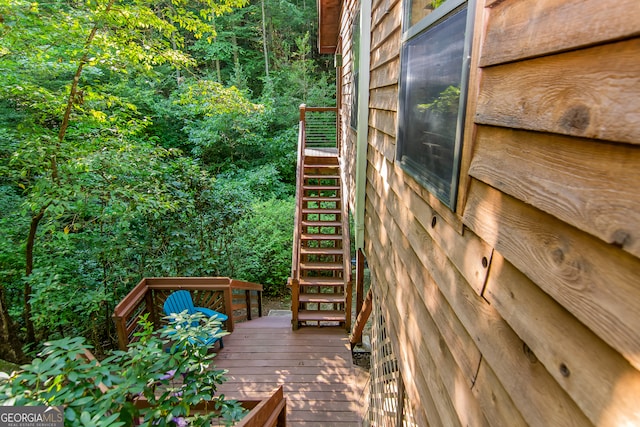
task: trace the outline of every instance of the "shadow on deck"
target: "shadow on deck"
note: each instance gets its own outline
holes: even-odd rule
[[[291,316],[268,316],[238,324],[233,333],[225,338],[225,346],[215,357],[216,367],[228,369],[227,380],[218,391],[233,400],[264,398],[277,386],[282,385],[287,402],[287,426],[360,426],[365,405],[365,392],[368,379],[368,372],[352,364],[349,338],[342,327],[303,328],[294,332],[291,327]]]

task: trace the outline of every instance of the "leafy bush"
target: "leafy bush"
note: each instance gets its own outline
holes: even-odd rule
[[[214,318],[205,320],[200,313],[192,316],[184,314],[174,315],[159,337],[154,334],[152,323],[142,319],[143,331],[137,335],[139,340],[131,344],[127,351],[117,351],[100,363],[85,356],[90,346],[85,343],[84,338],[65,338],[47,343],[44,350],[30,364],[22,366],[22,370],[0,378],[0,405],[33,405],[64,406],[65,426],[131,426],[138,422],[143,426],[209,425],[210,420],[222,417],[225,424],[231,425],[246,412],[237,402],[224,400],[224,396],[216,394],[217,386],[223,382],[225,371],[215,369],[212,360],[215,354],[208,354],[208,347],[199,344],[212,335],[223,336],[226,332],[219,332],[221,323]],[[194,413],[191,407],[203,401],[213,401],[215,410],[208,413]],[[144,398],[146,405],[138,407],[134,402]],[[186,328],[181,325],[197,322],[201,325]]]
[[[273,199],[268,201],[255,203],[253,207],[254,214],[237,223],[234,228],[234,235],[231,245],[231,258],[233,263],[230,267],[233,278],[264,284],[264,294],[272,296],[284,296],[286,281],[290,274],[291,264],[295,200],[292,196],[281,200]]]

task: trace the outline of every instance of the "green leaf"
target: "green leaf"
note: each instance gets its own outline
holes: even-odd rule
[[[80,420],[84,426],[90,427],[93,425],[92,422],[89,412],[85,411],[84,411],[81,413]]]
[[[65,419],[71,422],[75,421],[77,418],[76,412],[71,408],[70,407],[66,407],[64,413],[65,411]]]
[[[92,396],[86,396],[75,400],[74,401],[69,403],[72,406],[78,407],[82,407],[94,401],[96,399]]]

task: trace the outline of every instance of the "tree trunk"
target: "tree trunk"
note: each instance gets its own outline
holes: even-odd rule
[[[40,209],[40,211],[31,220],[29,233],[26,246],[26,267],[25,276],[30,276],[33,271],[33,252],[37,230],[39,223],[43,217],[48,205]],[[24,318],[27,334],[27,343],[35,343],[35,331],[32,319],[31,318],[31,307],[30,298],[32,291],[32,287],[27,279],[24,290]]]
[[[214,62],[215,62],[217,78],[217,83],[222,83],[220,60],[219,58],[216,58]],[[216,32],[217,31],[215,23],[215,19],[213,16],[211,19],[214,32]],[[214,38],[214,43],[216,43],[217,39],[217,32]]]
[[[7,361],[18,364],[22,364],[28,362],[22,350],[23,343],[19,340],[16,327],[8,312],[8,307],[6,303],[5,292],[4,287],[0,285],[0,358]]]
[[[263,49],[265,65],[265,76],[269,79],[269,64],[268,55],[267,42],[266,23],[265,4],[265,0],[261,0],[262,16],[262,22],[263,44]]]
[[[176,67],[176,84],[179,88],[181,86],[182,80],[180,68]],[[172,32],[171,37],[171,42],[172,48],[173,50],[177,50],[177,45],[175,40],[175,36]]]
[[[236,68],[239,64],[239,58],[238,51],[237,38],[235,34],[236,33],[232,33],[232,44],[233,48],[234,66],[236,66]]]

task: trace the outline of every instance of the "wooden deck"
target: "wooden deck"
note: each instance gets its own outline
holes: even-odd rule
[[[307,327],[293,332],[291,326],[291,316],[269,316],[238,324],[232,334],[224,338],[224,349],[220,350],[215,360],[216,366],[228,370],[227,380],[218,391],[233,399],[261,398],[266,396],[279,385],[283,385],[287,404],[287,426],[360,426],[365,402],[365,392],[368,380],[368,372],[352,364],[348,337],[344,329],[336,327]]]

